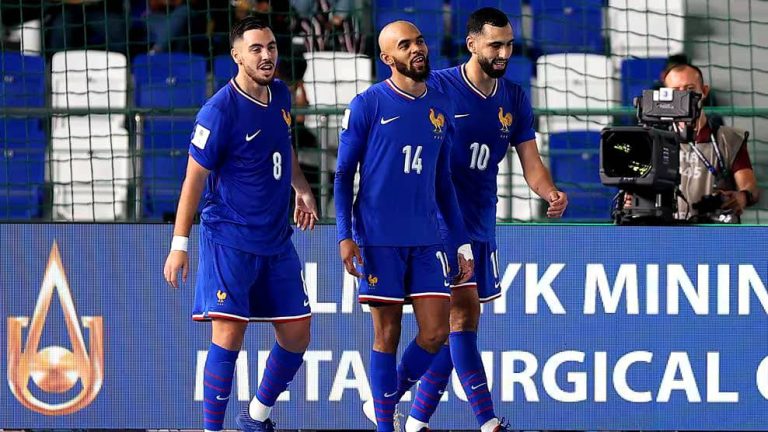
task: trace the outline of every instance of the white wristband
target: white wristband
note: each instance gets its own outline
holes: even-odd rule
[[[184,236],[179,236],[175,235],[172,240],[171,247],[171,251],[181,251],[188,252],[188,244],[189,238]]]
[[[472,260],[474,259],[472,250],[470,244],[464,244],[458,247],[458,255],[459,255],[463,256],[465,260]]]

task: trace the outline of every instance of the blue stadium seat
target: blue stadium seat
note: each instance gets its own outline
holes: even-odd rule
[[[45,181],[44,177],[45,167],[46,137],[40,126],[40,120],[34,119],[20,119],[0,118],[0,219],[6,219],[27,220],[41,216],[41,207]]]
[[[542,54],[565,53],[574,53],[578,52],[604,54],[605,50],[604,42],[601,34],[603,26],[603,0],[531,0],[531,9],[533,17],[533,43]]]
[[[510,57],[507,69],[505,75],[506,78],[523,87],[530,100],[531,94],[531,84],[533,65],[529,58],[520,56]]]
[[[558,186],[568,193],[569,205],[563,217],[567,219],[594,220],[610,220],[611,202],[614,193],[612,189],[602,186],[599,176],[599,152],[600,132],[579,131],[550,134],[549,139],[550,167],[553,179]]]
[[[667,62],[667,58],[633,58],[622,61],[621,68],[622,104],[626,106],[633,106],[633,97],[641,96],[642,90],[647,89],[651,89],[655,83],[659,80],[660,74],[666,66]]]
[[[213,65],[213,70],[215,90],[217,90],[224,86],[230,79],[237,75],[238,69],[230,54],[225,54],[223,55],[219,55],[214,58]]]
[[[151,55],[143,54],[135,57],[132,68],[135,81],[135,103],[137,107],[160,108],[199,107],[205,102],[207,88],[206,61],[204,57],[195,54],[175,53],[158,53]]]
[[[153,117],[145,119],[143,127],[142,160],[143,175],[142,179],[143,217],[147,219],[166,220],[176,212],[179,196],[183,180],[185,176],[190,138],[194,125],[194,119],[186,117]]]
[[[0,51],[0,88],[0,106],[11,107],[42,107],[45,103],[45,67],[43,58],[36,56],[25,56],[18,52]]]
[[[494,7],[501,10],[506,13],[512,25],[514,36],[517,43],[522,43],[523,36],[522,27],[522,0],[451,0],[451,2],[453,36],[457,43],[463,43],[466,37],[466,25],[470,15],[476,10],[485,7]]]
[[[415,24],[420,30],[424,36],[429,49],[432,68],[436,69],[435,64],[447,64],[445,60],[440,59],[442,42],[445,35],[445,28],[443,18],[443,0],[398,0],[389,0],[381,2],[375,2],[374,11],[374,21],[377,34],[387,23],[398,20],[406,20]],[[376,77],[379,81],[387,78],[390,74],[389,68],[377,59],[376,64]]]

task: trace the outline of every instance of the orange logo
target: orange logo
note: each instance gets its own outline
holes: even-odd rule
[[[506,133],[509,132],[509,128],[513,121],[513,117],[511,113],[504,113],[502,107],[499,107],[498,117],[501,124],[501,131]]]
[[[378,279],[377,277],[370,274],[369,274],[367,278],[368,283],[370,286],[374,286],[378,283]]]
[[[217,293],[218,304],[221,305],[223,304],[227,297],[227,293],[223,292],[220,290],[218,290]]]
[[[439,113],[436,115],[434,108],[430,108],[429,113],[429,117],[430,121],[434,127],[433,133],[438,134],[442,133],[443,129],[445,125],[445,118],[443,114]]]
[[[53,243],[40,291],[31,320],[26,316],[13,316],[8,318],[8,383],[13,394],[22,405],[35,412],[47,415],[64,415],[76,412],[92,403],[102,387],[104,373],[103,316],[82,316],[82,327],[89,329],[90,354],[86,348],[72,296],[56,242]],[[39,343],[45,326],[54,291],[58,291],[59,300],[63,310],[64,319],[73,351],[61,346],[49,346],[39,350]],[[72,389],[79,379],[82,385],[80,393],[68,401],[55,404],[43,402],[33,395],[29,388],[30,378],[44,393],[64,393]],[[22,352],[22,330],[28,326],[27,339]]]
[[[290,127],[292,122],[291,116],[289,112],[288,113],[285,109],[281,109],[282,115],[284,120],[288,127]]]

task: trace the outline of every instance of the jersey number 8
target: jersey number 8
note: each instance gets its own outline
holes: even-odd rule
[[[282,156],[279,152],[275,152],[272,157],[273,161],[273,175],[276,180],[280,179],[282,175]]]

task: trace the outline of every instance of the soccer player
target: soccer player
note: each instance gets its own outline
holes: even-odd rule
[[[374,85],[353,99],[342,121],[335,185],[338,236],[341,257],[347,272],[361,278],[359,301],[370,305],[374,329],[374,341],[370,362],[370,376],[373,398],[366,415],[375,419],[378,431],[393,431],[395,407],[402,395],[421,377],[447,338],[450,298],[447,259],[441,238],[437,216],[439,209],[447,226],[462,245],[449,253],[458,255],[458,282],[462,283],[472,275],[471,249],[450,178],[449,160],[453,118],[450,100],[443,94],[427,87],[425,80],[429,71],[428,50],[421,32],[411,23],[399,20],[384,27],[379,36],[381,60],[391,68],[391,78]],[[400,364],[396,366],[396,354],[401,332],[402,304],[412,302],[419,329],[415,339],[405,348]],[[353,205],[353,182],[359,164],[360,188]]]
[[[525,180],[533,191],[549,202],[547,217],[561,217],[567,205],[567,195],[556,188],[538,153],[533,126],[534,118],[529,100],[521,87],[503,78],[513,46],[513,32],[509,20],[503,12],[493,8],[483,8],[474,12],[468,19],[466,44],[471,56],[468,62],[460,66],[434,72],[429,77],[428,84],[446,92],[456,104],[454,116],[456,132],[451,157],[453,180],[476,262],[474,277],[467,282],[452,285],[449,344],[442,349],[421,381],[406,423],[406,432],[427,431],[430,417],[434,412],[454,366],[482,432],[507,430],[496,417],[477,343],[480,303],[492,301],[500,296],[499,269],[495,233],[498,164],[505,156],[510,145],[515,147],[523,168]],[[447,244],[457,244],[450,237]]]
[[[302,265],[290,239],[292,231],[288,223],[291,185],[296,193],[294,220],[301,229],[313,228],[317,215],[315,200],[291,146],[290,92],[285,84],[273,78],[278,55],[274,33],[265,24],[251,16],[234,25],[230,33],[231,54],[238,67],[237,76],[211,98],[199,111],[190,146],[187,173],[182,189],[171,248],[164,270],[165,279],[176,289],[178,271],[186,283],[189,268],[187,242],[194,214],[206,183],[200,227],[200,251],[193,320],[212,320],[212,340],[205,363],[203,416],[205,431],[221,431],[231,390],[235,364],[249,321],[270,321],[274,328],[276,341],[269,355],[263,379],[248,408],[236,417],[239,427],[247,432],[275,430],[269,414],[279,394],[284,391],[301,365],[310,337],[310,309],[301,274]]]

